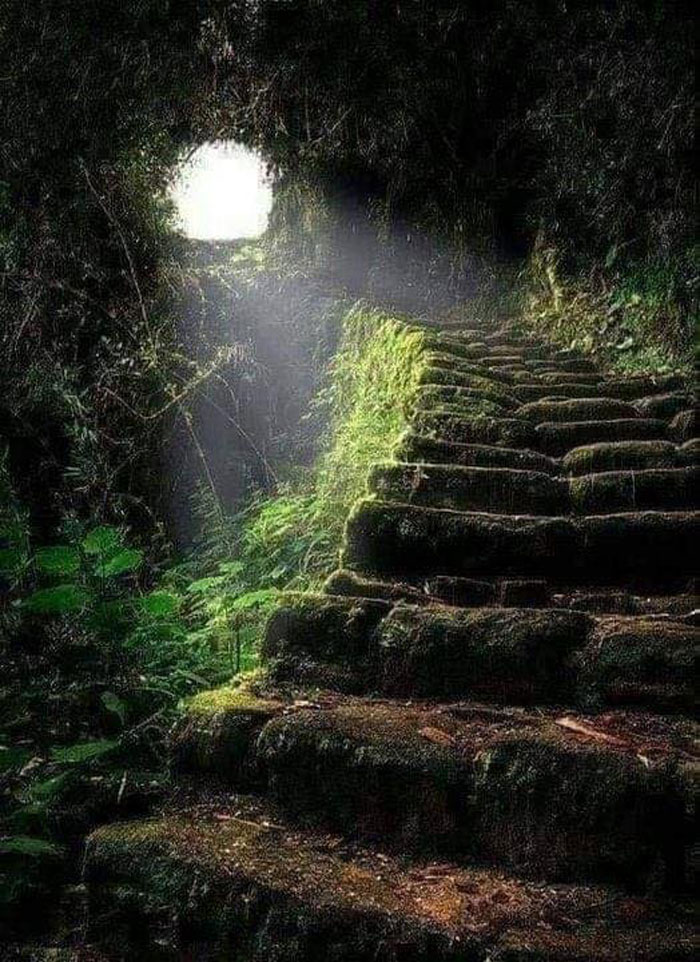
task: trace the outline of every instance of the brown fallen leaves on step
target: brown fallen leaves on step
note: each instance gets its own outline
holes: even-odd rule
[[[444,746],[451,746],[455,744],[455,739],[453,736],[446,732],[431,726],[427,726],[419,730],[418,735],[433,743]]]

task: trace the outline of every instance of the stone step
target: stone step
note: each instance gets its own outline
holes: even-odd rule
[[[216,708],[205,724],[200,696],[192,719],[187,715],[172,736],[176,768],[202,779],[200,769],[187,763],[202,754],[221,758],[219,779],[233,788],[249,783],[252,764],[259,788],[303,824],[343,832],[415,853],[444,853],[461,860],[475,859],[540,879],[576,881],[599,879],[633,884],[638,890],[651,885],[680,889],[689,881],[687,859],[692,827],[684,811],[692,777],[685,764],[694,761],[693,738],[698,732],[691,722],[630,713],[610,713],[603,716],[493,708],[475,703],[436,706],[356,698],[318,691],[281,701],[277,693],[271,701],[271,716],[249,732],[247,745],[238,744],[240,759],[237,764],[226,733],[236,727],[235,715],[246,711],[236,690],[231,708],[222,708],[227,695],[216,692]]]
[[[451,408],[457,413],[463,413],[468,416],[481,416],[481,408],[484,414],[506,415],[509,410],[518,407],[519,402],[515,397],[496,387],[482,383],[472,387],[449,384],[423,384],[416,393],[415,411],[428,411],[443,408]]]
[[[692,617],[698,606],[698,595],[696,586],[691,579],[678,593],[667,595],[639,595],[625,590],[591,586],[584,588],[556,589],[549,594],[549,601],[552,606],[570,608],[597,614],[658,616],[663,618],[670,617],[680,620]]]
[[[421,505],[467,511],[491,511],[501,514],[608,514],[617,512],[647,510],[687,510],[696,506],[699,476],[696,467],[687,467],[652,470],[634,470],[598,473],[567,478],[556,478],[542,472],[522,469],[464,466],[451,464],[405,463],[388,463],[372,466],[367,489],[384,501]]]
[[[292,598],[269,617],[262,650],[275,665],[275,678],[280,681],[303,676],[307,684],[329,682],[330,686],[349,691],[374,690],[397,697],[468,698],[505,704],[566,703],[590,706],[632,704],[663,712],[693,709],[695,702],[692,673],[700,639],[699,629],[683,620],[650,616],[593,616],[585,612],[560,608],[504,607],[452,607],[442,604],[392,603],[379,612],[376,600],[343,596],[306,595]]]
[[[550,358],[538,359],[532,359],[528,362],[528,366],[533,370],[538,370],[543,373],[548,372],[554,373],[560,371],[572,373],[597,373],[594,364],[587,358],[580,357],[564,359],[560,358],[556,360]]]
[[[394,858],[380,850],[356,849],[336,836],[303,831],[285,821],[273,807],[242,796],[227,796],[217,804],[202,802],[147,821],[104,826],[91,835],[86,849],[85,876],[89,896],[88,938],[112,959],[155,960],[166,962],[322,962],[466,962],[487,959],[500,962],[690,962],[698,944],[680,903],[659,902],[612,887],[537,883],[489,869]]]
[[[369,490],[383,500],[473,511],[492,510],[506,514],[563,514],[570,510],[568,482],[541,472],[501,468],[415,463],[387,463],[373,466],[368,483]],[[581,482],[580,501],[587,503],[593,502],[595,492],[591,483]]]
[[[652,396],[644,397],[634,402],[634,406],[643,417],[656,418],[670,421],[683,411],[690,409],[693,403],[693,398],[687,394],[677,393],[668,393]]]
[[[567,383],[598,385],[602,383],[603,379],[603,375],[598,372],[587,372],[579,371],[575,372],[558,371],[536,375],[537,379],[540,383],[558,383],[562,384]]]
[[[495,604],[501,595],[499,583],[473,579],[438,576],[412,582],[391,580],[383,581],[364,577],[356,572],[338,568],[325,582],[323,590],[326,594],[360,598],[373,598],[393,601],[406,601],[412,604],[445,604],[465,607]]]
[[[419,384],[431,387],[438,387],[443,388],[447,391],[452,388],[469,390],[469,397],[472,391],[478,391],[479,395],[491,399],[508,407],[518,407],[519,397],[512,392],[511,385],[506,385],[493,379],[460,372],[450,368],[432,366],[424,368],[420,375]]]
[[[669,382],[660,381],[656,383],[650,379],[601,380],[597,375],[589,375],[590,380],[579,374],[567,375],[561,373],[541,375],[536,382],[528,384],[515,384],[514,392],[525,402],[548,398],[554,396],[572,399],[579,398],[608,398],[633,402],[638,411],[644,416],[671,420],[672,416],[688,406],[688,395],[668,394],[662,393]],[[674,380],[669,383],[679,383]]]
[[[604,384],[597,384],[574,382],[560,382],[555,380],[546,382],[532,383],[518,383],[512,386],[513,392],[523,404],[541,400],[567,400],[610,397]]]
[[[604,397],[584,397],[570,400],[544,400],[527,403],[515,410],[512,416],[523,418],[538,424],[546,423],[588,422],[604,420],[631,419],[640,417],[640,414],[634,406],[626,402]]]
[[[484,580],[444,576],[435,576],[423,579],[407,580],[381,580],[368,578],[347,569],[337,569],[324,584],[324,593],[357,598],[372,598],[395,602],[400,601],[423,605],[446,604],[455,607],[481,607],[493,605],[530,608],[557,607],[574,609],[594,614],[645,615],[695,620],[698,607],[697,585],[691,581],[678,593],[669,595],[637,594],[621,589],[594,585],[583,588],[553,588],[546,579],[510,578]]]
[[[617,584],[642,579],[658,587],[695,574],[700,515],[693,512],[643,512],[580,518],[511,516],[463,512],[370,500],[359,501],[347,520],[343,566],[376,575],[413,575],[445,574],[470,577],[520,575],[549,577],[561,583],[602,583]]]
[[[679,443],[687,442],[694,438],[697,438],[700,433],[698,430],[696,410],[692,407],[678,413],[671,421],[669,427],[669,436]]]
[[[408,431],[400,440],[394,452],[396,460],[407,462],[424,462],[436,464],[452,464],[470,467],[479,467],[510,468],[539,471],[551,475],[558,475],[560,468],[555,460],[536,452],[520,449],[478,444],[463,444],[433,438]]]
[[[626,400],[636,400],[682,390],[685,386],[684,378],[673,375],[660,375],[651,377],[605,378],[603,384],[607,388],[608,396]],[[657,417],[651,414],[647,416]]]
[[[514,379],[506,372],[495,370],[472,361],[444,353],[430,352],[425,355],[425,363],[427,367],[445,369],[467,375],[486,378],[504,385],[511,385]]]
[[[526,446],[531,446],[551,456],[561,456],[578,447],[605,442],[654,440],[667,440],[667,427],[664,421],[656,419],[645,419],[641,418],[619,418],[603,420],[587,420],[568,422],[544,422],[537,425],[534,432],[534,437],[525,442],[526,432],[520,432],[519,442]],[[510,432],[514,438],[517,433],[513,428]],[[440,425],[436,423],[435,430],[439,429]],[[492,433],[496,434],[498,429],[494,428]]]
[[[678,447],[677,455],[680,463],[688,465],[695,465],[700,464],[700,439],[695,438],[685,442]]]
[[[538,436],[535,425],[521,419],[486,416],[475,418],[463,413],[451,411],[422,411],[418,410],[411,421],[414,432],[430,437],[463,444],[482,444],[523,449],[534,448],[538,442]]]
[[[571,475],[590,474],[600,472],[627,470],[645,470],[676,467],[683,462],[683,457],[678,455],[678,448],[670,441],[656,440],[654,441],[624,441],[602,442],[586,445],[572,449],[564,457],[561,462],[562,471]]]
[[[577,476],[568,480],[568,492],[572,510],[580,514],[606,514],[623,511],[656,510],[687,510],[698,506],[698,497],[700,474],[695,466],[665,469],[616,471]]]

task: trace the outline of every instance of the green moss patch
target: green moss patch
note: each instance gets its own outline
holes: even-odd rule
[[[422,463],[408,464],[376,464],[370,474],[369,489],[383,500],[473,511],[491,511],[502,514],[558,514],[568,511],[568,492],[566,484],[543,473],[519,469],[427,464]]]
[[[457,512],[449,510],[369,500],[359,502],[347,522],[343,566],[371,574],[419,575],[444,574],[472,577],[514,575],[551,578],[555,583],[576,583],[579,579],[595,583],[618,584],[632,578],[656,579],[659,585],[672,583],[694,572],[697,539],[700,534],[700,518],[692,512],[646,512],[577,518],[525,517]]]
[[[692,712],[695,701],[694,672],[700,646],[700,628],[674,620],[630,617],[602,619],[588,646],[581,652],[578,660],[582,694],[594,704],[631,704],[661,710],[678,710]]]
[[[675,467],[678,462],[675,445],[669,441],[658,440],[656,441],[625,441],[603,442],[578,447],[568,452],[562,460],[561,467],[564,472],[574,475],[580,475],[603,471],[637,470]]]
[[[582,446],[604,442],[658,440],[667,439],[667,427],[664,421],[657,419],[628,418],[624,417],[610,420],[587,420],[564,423],[560,422],[544,422],[536,425],[534,444],[536,448],[552,456],[566,455],[572,449]]]
[[[559,474],[559,466],[553,459],[533,451],[506,448],[493,445],[467,444],[430,437],[409,430],[401,437],[394,451],[395,459],[400,462],[424,462],[432,464],[449,464],[476,467],[510,468],[522,470],[540,471],[550,475]]]
[[[560,400],[536,401],[524,405],[515,411],[515,415],[537,423],[550,422],[578,422],[623,419],[630,419],[638,417],[639,413],[635,407],[622,401],[605,398],[588,397],[571,400]]]
[[[574,510],[582,514],[602,514],[620,511],[632,511],[656,509],[663,510],[681,510],[690,508],[697,503],[698,482],[700,477],[696,467],[666,469],[614,471],[595,474],[582,475],[570,479],[569,486],[571,501]]]
[[[574,652],[583,648],[592,628],[592,620],[584,613],[526,608],[484,608],[466,609],[398,607],[382,622],[378,632],[382,689],[394,695],[417,695],[421,697],[471,698],[508,703],[560,701],[571,690],[570,658]]]

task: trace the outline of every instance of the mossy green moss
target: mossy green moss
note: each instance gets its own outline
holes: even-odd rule
[[[602,619],[587,648],[583,649],[578,658],[582,696],[594,704],[633,704],[658,710],[681,710],[692,713],[695,702],[694,674],[700,642],[700,629],[679,621],[639,617],[621,618],[610,617]]]
[[[471,511],[490,511],[500,514],[548,514],[555,515],[567,512],[569,507],[567,483],[540,472],[500,467],[479,467],[450,464],[388,464],[374,465],[369,480],[369,489],[383,500]]]
[[[627,583],[630,578],[656,579],[659,587],[689,576],[695,569],[696,544],[700,533],[700,517],[692,512],[645,512],[573,518],[536,517],[470,513],[365,499],[357,504],[347,522],[343,565],[365,573],[421,576],[435,573],[475,577],[512,575],[551,578],[560,583],[575,583],[580,579],[613,584]]]
[[[572,653],[583,648],[592,628],[592,618],[580,612],[518,608],[477,608],[471,609],[395,607],[381,624],[378,633],[381,688],[395,696],[411,695],[440,698],[463,698],[510,703],[559,700],[571,689],[570,657]]]
[[[536,440],[535,425],[518,419],[486,416],[482,417],[469,417],[465,411],[455,413],[448,409],[438,408],[433,411],[418,411],[413,420],[413,427],[416,432],[434,438],[468,444],[472,443],[523,448],[533,446]]]
[[[658,440],[656,441],[629,441],[603,442],[577,447],[567,453],[561,463],[562,469],[566,474],[581,475],[603,471],[633,470],[674,467],[678,463],[675,445],[669,441]]]
[[[423,462],[435,464],[448,464],[477,467],[509,468],[539,471],[551,475],[558,475],[560,468],[556,461],[536,452],[514,448],[506,448],[495,445],[467,444],[432,437],[409,430],[402,435],[394,450],[395,461],[404,462]]]
[[[255,761],[250,756],[251,741],[269,719],[283,708],[280,702],[258,696],[245,685],[235,687],[229,686],[199,693],[187,702],[183,716],[171,733],[170,742],[171,763],[174,770],[188,773],[207,774],[244,790],[256,783]]]
[[[441,385],[429,384],[421,387],[415,398],[415,411],[419,412],[443,407],[447,407],[471,417],[482,417],[506,415],[507,411],[517,406],[517,401],[498,391],[473,387],[463,387],[445,384]]]
[[[596,419],[566,422],[546,421],[537,425],[534,431],[534,445],[540,450],[552,456],[560,456],[565,455],[574,448],[604,442],[658,440],[667,440],[667,426],[664,421],[657,419],[645,419],[637,418]]]
[[[639,417],[639,413],[634,406],[625,402],[606,398],[584,398],[570,400],[531,401],[516,410],[515,415],[537,423],[557,422],[612,421],[618,419],[630,419]]]
[[[571,501],[574,511],[583,514],[604,514],[618,511],[661,510],[686,510],[697,504],[698,483],[700,479],[697,467],[679,467],[666,469],[615,471],[577,476],[569,479]]]

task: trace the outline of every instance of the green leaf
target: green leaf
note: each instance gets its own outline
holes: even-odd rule
[[[152,592],[141,599],[141,605],[144,611],[150,615],[157,617],[168,617],[176,615],[179,609],[179,598],[175,595],[167,591],[160,590]]]
[[[247,610],[261,606],[270,602],[279,595],[277,589],[263,589],[246,593],[237,597],[233,602],[231,606],[231,610],[239,610],[237,611]]]
[[[125,723],[127,708],[125,703],[114,693],[110,691],[106,691],[101,696],[101,701],[107,711],[115,715],[119,718],[122,725]]]
[[[60,545],[40,549],[36,552],[35,559],[38,570],[45,574],[53,576],[68,576],[76,574],[80,568],[80,555],[76,548],[66,545]]]
[[[18,854],[33,857],[54,856],[58,856],[62,853],[62,849],[58,846],[44,839],[30,836],[9,836],[11,837],[0,838],[0,854]]]
[[[110,526],[98,526],[87,533],[82,543],[83,550],[89,555],[95,555],[108,556],[113,554],[121,548],[123,543],[121,534],[119,530]]]
[[[98,564],[98,571],[104,577],[115,577],[125,573],[134,571],[141,567],[143,560],[143,552],[139,550],[126,548],[121,550],[117,553],[107,560]]]
[[[0,573],[12,574],[22,566],[24,559],[24,553],[18,549],[10,548],[0,549]]]
[[[0,746],[0,773],[8,771],[14,768],[20,769],[32,756],[32,752],[27,749]]]
[[[35,591],[21,602],[21,607],[31,613],[57,615],[74,613],[82,610],[89,604],[92,599],[91,593],[77,584],[62,584],[52,587]]]
[[[219,572],[228,576],[235,576],[241,574],[245,569],[246,565],[241,561],[233,561],[229,562],[224,562],[219,564]]]
[[[220,576],[212,576],[199,579],[191,583],[187,587],[187,592],[195,594],[202,594],[207,592],[212,588],[224,587],[225,583],[225,579]]]
[[[102,739],[76,743],[68,746],[52,749],[51,756],[54,761],[66,764],[81,764],[103,756],[111,752],[118,746],[119,741]]]
[[[32,784],[27,789],[26,796],[34,801],[45,803],[48,802],[56,796],[60,794],[62,790],[70,784],[70,777],[68,773],[62,773]]]

